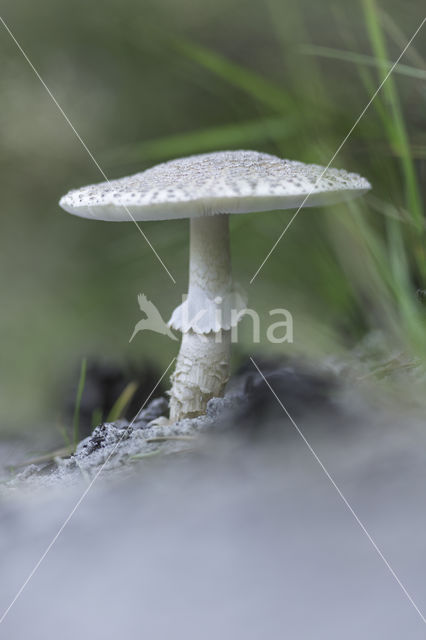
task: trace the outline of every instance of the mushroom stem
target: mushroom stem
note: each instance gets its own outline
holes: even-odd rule
[[[229,369],[231,338],[231,330],[225,329],[203,333],[195,330],[190,318],[186,320],[193,328],[182,326],[183,336],[175,371],[171,378],[172,386],[170,393],[170,418],[173,422],[188,417],[193,417],[205,413],[207,403],[211,398],[223,395],[224,389],[229,377]],[[190,265],[188,299],[203,300],[207,296],[213,305],[215,301],[219,304],[224,294],[232,285],[229,237],[229,216],[222,214],[190,219]],[[198,308],[200,314],[206,311]],[[217,323],[220,327],[220,315]]]
[[[183,334],[181,346],[176,365],[175,371],[171,378],[172,382],[172,388],[170,392],[170,421],[175,422],[182,419],[195,417],[205,413],[207,404],[211,398],[223,395],[224,389],[229,376],[229,368],[231,337],[231,330],[219,331],[221,342],[216,342],[218,333],[211,332],[203,335],[197,334],[192,331]]]
[[[221,296],[231,283],[231,265],[229,231],[229,215],[220,214],[190,219],[190,252],[189,275],[189,285],[188,298],[193,292],[194,288],[201,288],[213,301],[216,296]]]

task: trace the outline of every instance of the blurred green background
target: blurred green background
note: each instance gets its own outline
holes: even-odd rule
[[[198,152],[238,148],[256,149],[307,162],[327,163],[425,15],[422,0],[297,0],[179,0],[120,0],[95,2],[54,0],[2,0],[2,16],[108,177],[130,174],[167,159]],[[0,24],[0,117],[2,194],[0,240],[1,315],[0,428],[5,432],[54,424],[62,408],[61,385],[77,376],[83,356],[119,363],[152,361],[161,373],[176,353],[178,344],[154,333],[139,334],[129,346],[128,340],[140,315],[136,295],[144,291],[167,319],[187,288],[188,221],[145,223],[143,229],[177,281],[173,284],[133,224],[98,223],[70,216],[60,209],[57,201],[67,190],[104,179],[2,25]],[[268,309],[285,306],[294,316],[294,345],[257,345],[256,352],[303,354],[315,360],[351,349],[370,329],[383,329],[391,348],[398,345],[414,358],[424,357],[425,310],[416,291],[426,289],[424,250],[424,209],[426,163],[426,29],[422,30],[332,164],[366,175],[374,187],[371,195],[349,204],[302,211],[252,285],[248,283],[292,215],[292,211],[236,216],[231,220],[234,274],[249,293],[251,307],[261,311],[266,324]],[[250,341],[250,322],[245,320],[234,358],[235,367],[254,349]]]

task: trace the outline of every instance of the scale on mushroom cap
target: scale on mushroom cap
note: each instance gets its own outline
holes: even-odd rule
[[[225,151],[192,156],[163,163],[135,175],[71,191],[60,200],[61,207],[74,215],[103,221],[129,221],[129,215],[136,221],[190,218],[190,244],[189,285],[187,299],[173,313],[168,325],[182,332],[182,341],[170,390],[170,419],[174,421],[204,413],[209,399],[222,395],[229,376],[229,370],[232,323],[237,322],[246,303],[244,295],[232,281],[229,236],[229,215],[329,204],[360,195],[371,188],[369,182],[358,174],[301,163],[254,151]]]

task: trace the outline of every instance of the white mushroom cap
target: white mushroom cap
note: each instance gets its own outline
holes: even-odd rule
[[[298,208],[311,193],[304,206],[315,206],[329,204],[360,195],[372,187],[368,181],[357,174],[331,168],[326,170],[323,177],[324,167],[281,158],[260,152],[239,150],[218,152],[191,156],[166,162],[132,176],[88,186],[71,191],[60,200],[60,206],[68,212],[82,217],[110,221],[129,221],[131,215],[134,220],[157,220],[200,217],[222,213],[242,213],[293,208]]]

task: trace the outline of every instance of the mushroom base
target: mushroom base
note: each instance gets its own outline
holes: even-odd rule
[[[181,347],[177,360],[175,371],[171,377],[172,387],[170,394],[170,421],[175,422],[184,418],[191,418],[204,414],[209,400],[214,397],[222,396],[229,377],[229,368],[231,341],[231,332],[223,330],[217,333],[199,334],[190,331],[183,334]]]

